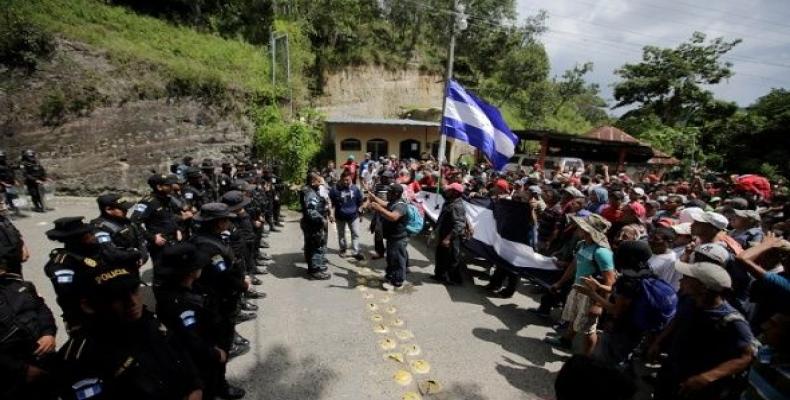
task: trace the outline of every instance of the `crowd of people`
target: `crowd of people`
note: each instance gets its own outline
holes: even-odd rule
[[[575,353],[558,374],[556,385],[557,399],[599,398],[632,399],[637,377],[651,384],[655,399],[787,399],[788,379],[790,282],[783,266],[790,262],[790,203],[785,185],[756,176],[731,176],[697,172],[689,179],[672,179],[654,172],[630,176],[622,172],[610,175],[608,167],[588,165],[586,171],[544,171],[539,167],[503,173],[487,165],[442,165],[429,158],[403,161],[396,156],[374,159],[368,154],[358,162],[351,155],[343,165],[310,170],[299,194],[307,279],[330,279],[326,256],[329,227],[337,228],[339,255],[361,261],[369,257],[360,246],[361,225],[367,215],[374,243],[370,259],[385,258],[384,290],[396,291],[408,281],[408,239],[430,229],[436,247],[433,280],[446,285],[467,285],[465,243],[475,236],[467,217],[465,202],[478,197],[521,206],[529,223],[522,227],[527,245],[557,264],[556,278],[547,285],[533,314],[548,321],[559,315],[546,343]],[[29,252],[21,235],[6,216],[0,212],[0,229],[5,240],[0,252],[0,398],[151,399],[243,398],[245,392],[225,379],[226,362],[249,350],[249,341],[235,332],[235,325],[256,317],[257,305],[250,300],[265,296],[255,288],[270,261],[266,236],[280,231],[280,199],[286,187],[271,167],[250,162],[216,164],[207,158],[198,164],[188,156],[169,173],[149,176],[150,195],[131,203],[115,193],[97,197],[98,216],[89,222],[78,216],[57,219],[46,237],[63,245],[51,252],[45,271],[55,291],[69,339],[57,350],[55,316],[23,275]],[[531,279],[530,269],[496,262],[486,288],[492,296],[513,297],[524,277]],[[141,268],[149,259],[152,264],[151,288],[156,299],[155,315],[141,304]],[[419,192],[440,192],[445,199],[437,219],[429,222]]]
[[[786,184],[754,175],[737,176],[697,171],[688,179],[672,179],[650,170],[631,177],[625,173],[609,174],[609,167],[588,165],[585,171],[565,170],[543,171],[540,166],[506,173],[493,170],[489,165],[440,165],[428,157],[421,160],[400,160],[395,155],[373,159],[369,153],[359,164],[351,155],[338,171],[333,164],[311,175],[312,192],[329,191],[327,219],[354,217],[368,208],[373,212],[371,228],[376,240],[374,257],[387,256],[386,290],[400,287],[408,270],[405,227],[412,219],[407,205],[420,206],[420,191],[436,192],[437,186],[446,200],[432,229],[436,244],[434,280],[450,285],[463,284],[463,243],[473,236],[464,211],[463,198],[487,197],[496,202],[519,202],[532,223],[523,227],[529,245],[543,255],[554,258],[559,272],[532,313],[550,320],[554,309],[562,312],[547,343],[576,353],[557,378],[557,398],[633,398],[638,360],[655,368],[640,378],[652,384],[654,399],[784,399],[790,392],[790,346],[790,281],[783,265],[790,263],[790,206]],[[494,296],[512,297],[529,269],[497,264],[486,287]],[[338,224],[341,251],[345,249],[344,229]],[[394,234],[389,222],[400,221],[400,227]],[[351,228],[352,241],[356,243],[359,228]],[[352,213],[342,211],[350,201]],[[611,382],[627,382],[613,389]],[[591,376],[609,378],[592,381]]]
[[[267,235],[280,231],[280,196],[285,187],[269,166],[248,162],[216,164],[207,158],[198,165],[188,156],[168,174],[153,174],[147,180],[151,193],[135,203],[127,201],[117,193],[97,197],[97,217],[87,222],[83,216],[58,218],[45,236],[61,245],[51,252],[44,270],[54,289],[66,332],[58,333],[54,315],[33,284],[24,280],[22,264],[30,255],[22,236],[3,212],[0,221],[3,236],[0,257],[0,399],[238,399],[245,396],[245,390],[226,381],[226,363],[251,349],[249,340],[236,333],[235,325],[255,318],[258,307],[252,300],[266,297],[253,287],[262,283],[258,275],[264,275],[272,257],[265,253]],[[141,267],[150,260],[154,268],[150,284],[157,305],[150,312],[143,304]],[[68,336],[65,344],[56,349],[57,334]]]

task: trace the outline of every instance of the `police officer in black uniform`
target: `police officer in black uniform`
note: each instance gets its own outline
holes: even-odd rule
[[[83,217],[64,217],[54,221],[54,228],[47,231],[46,236],[51,240],[63,243],[63,247],[54,249],[50,254],[50,259],[44,268],[46,274],[53,284],[57,302],[63,312],[62,317],[65,323],[67,331],[71,334],[80,328],[85,317],[80,306],[81,284],[91,271],[99,267],[101,262],[99,248],[91,226],[83,222]]]
[[[182,188],[182,196],[188,206],[195,210],[199,210],[204,205],[215,200],[211,198],[211,193],[205,185],[204,175],[199,168],[191,167],[185,171],[187,182]]]
[[[218,328],[221,318],[218,309],[212,298],[205,293],[197,282],[203,269],[210,262],[205,259],[195,246],[190,243],[183,242],[167,247],[162,253],[162,285],[155,290],[157,304],[156,315],[173,334],[179,343],[183,344],[199,371],[204,385],[203,394],[204,399],[213,399],[222,380],[221,374],[228,359],[228,353],[219,347],[219,333]]]
[[[201,164],[200,168],[204,176],[204,180],[203,185],[208,193],[208,198],[212,201],[218,201],[220,195],[218,191],[218,177],[215,170],[215,166],[213,160],[206,158]]]
[[[6,265],[0,262],[0,399],[25,399],[35,400],[54,399],[54,392],[51,385],[55,346],[56,325],[51,311],[38,294],[34,285],[22,279],[21,275],[9,271]],[[14,249],[0,246],[0,259]]]
[[[32,150],[27,149],[22,152],[21,164],[24,176],[24,181],[33,204],[33,210],[39,212],[46,212],[43,200],[43,189],[41,185],[47,180],[47,176],[46,171],[36,158],[36,153]]]
[[[142,229],[137,225],[133,224],[126,216],[131,204],[123,201],[121,196],[116,194],[106,194],[97,198],[100,216],[90,222],[95,229],[96,242],[100,245],[102,253],[115,260],[115,264],[132,270],[137,270],[147,261],[148,257],[145,240]]]
[[[241,354],[249,350],[249,344],[242,345],[234,343],[235,331],[234,327],[240,315],[250,318],[254,318],[255,314],[239,314],[239,303],[242,293],[249,288],[249,284],[245,281],[241,262],[234,254],[229,244],[232,221],[237,216],[229,210],[228,206],[222,203],[209,203],[204,205],[195,217],[195,221],[199,223],[199,227],[189,240],[209,262],[204,268],[198,281],[206,290],[210,298],[217,303],[221,319],[218,323],[218,346],[231,356]],[[224,379],[219,383],[218,390],[222,398],[241,398],[244,394],[244,389],[232,386]]]
[[[94,271],[84,279],[80,300],[85,318],[84,326],[59,350],[60,365],[58,371],[60,384],[58,388],[62,399],[93,400],[185,399],[194,400],[202,398],[202,384],[197,370],[181,343],[143,306],[139,276],[123,268],[105,267]]]
[[[300,224],[304,237],[304,249],[305,257],[308,267],[308,278],[313,279],[325,280],[331,277],[327,270],[325,257],[327,240],[328,206],[326,199],[319,195],[318,191],[322,181],[320,175],[316,173],[309,173],[307,180],[308,184],[303,187],[300,193],[300,200],[302,212],[302,217]]]
[[[16,174],[16,169],[8,163],[7,156],[4,151],[0,150],[0,191],[2,191],[7,208],[15,213],[19,212],[18,208],[14,205],[13,200],[17,198],[17,192],[16,187],[17,183]]]
[[[174,175],[167,176],[162,174],[156,174],[149,177],[148,183],[153,191],[133,207],[131,218],[132,222],[142,227],[144,236],[148,245],[148,251],[154,267],[154,284],[158,283],[157,279],[159,260],[162,251],[165,246],[181,240],[182,234],[179,228],[178,221],[173,209],[173,201],[170,195],[172,189],[171,185],[177,183]]]
[[[221,172],[218,178],[218,195],[221,196],[228,191],[232,190],[233,180],[233,165],[228,162],[223,162],[221,165]]]
[[[5,212],[0,212],[0,249],[8,249],[8,251],[2,251],[2,256],[0,256],[0,263],[4,264],[8,272],[22,276],[22,264],[28,260],[30,254],[28,249],[20,232],[14,225]]]

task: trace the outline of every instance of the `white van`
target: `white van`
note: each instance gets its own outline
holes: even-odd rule
[[[583,160],[571,157],[546,157],[544,163],[544,173],[556,170],[557,166],[561,166],[563,172],[571,172],[575,167],[577,176],[583,175],[585,168]],[[515,154],[509,161],[504,170],[508,172],[514,172],[518,171],[529,172],[534,165],[538,161],[538,157],[534,155],[524,154]]]

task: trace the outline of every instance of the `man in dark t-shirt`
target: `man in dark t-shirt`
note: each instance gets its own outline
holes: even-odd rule
[[[386,256],[387,264],[385,278],[384,289],[389,290],[400,288],[403,284],[409,258],[407,250],[408,242],[408,235],[406,229],[408,214],[407,203],[402,199],[403,187],[399,184],[391,184],[387,193],[387,202],[369,193],[370,204],[373,210],[379,213],[383,226],[383,236],[386,240]]]

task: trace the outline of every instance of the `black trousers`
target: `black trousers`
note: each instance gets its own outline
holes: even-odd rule
[[[512,272],[505,268],[497,266],[489,282],[489,287],[496,289],[501,289],[506,280],[507,282],[505,287],[502,291],[502,295],[511,295],[515,292],[520,281],[520,276],[517,274]]]
[[[405,280],[405,276],[408,265],[409,254],[407,250],[408,242],[407,238],[403,238],[399,239],[388,239],[387,242],[386,256],[387,266],[385,272],[385,279],[395,286],[401,286]]]
[[[44,209],[44,204],[42,199],[41,186],[38,182],[31,182],[27,181],[26,184],[27,189],[32,201],[34,208],[40,209]]]
[[[434,276],[438,279],[443,280],[448,280],[457,283],[462,283],[461,266],[461,242],[460,238],[452,238],[449,247],[444,247],[440,242],[436,248]]]

